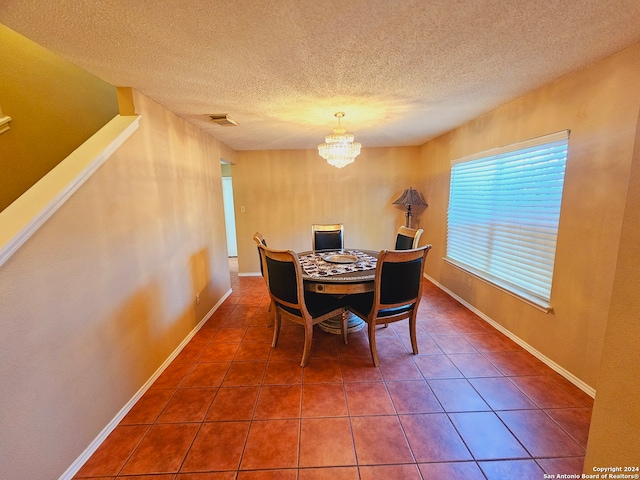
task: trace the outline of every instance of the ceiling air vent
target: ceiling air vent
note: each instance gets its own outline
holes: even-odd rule
[[[239,126],[238,122],[233,119],[227,114],[213,114],[209,116],[212,122],[217,124],[221,126]]]

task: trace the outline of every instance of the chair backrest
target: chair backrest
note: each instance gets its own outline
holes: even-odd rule
[[[290,250],[277,250],[271,249],[263,245],[259,245],[258,248],[261,254],[263,260],[264,270],[264,274],[269,291],[273,301],[280,307],[285,309],[295,315],[302,316],[303,312],[306,312],[306,307],[304,301],[304,290],[302,276],[302,271],[297,254]]]
[[[427,245],[420,248],[400,251],[396,250],[382,250],[378,257],[376,269],[374,297],[374,305],[380,306],[380,309],[391,308],[419,301],[422,290],[422,282],[424,267],[427,255],[432,245]]]
[[[267,243],[262,233],[260,232],[256,232],[253,237],[254,241],[259,245],[267,246]]]
[[[403,250],[414,249],[418,248],[419,241],[420,237],[423,232],[423,229],[412,229],[404,226],[400,226],[398,230],[396,238],[395,250]]]
[[[344,246],[344,229],[343,224],[312,224],[312,250],[343,250]]]
[[[265,239],[261,232],[256,232],[253,237],[254,240],[258,246],[258,248],[261,244],[263,246],[267,246],[266,240]],[[264,271],[262,255],[261,254],[259,248],[258,249],[258,253],[260,264],[260,270],[262,275],[264,276]]]

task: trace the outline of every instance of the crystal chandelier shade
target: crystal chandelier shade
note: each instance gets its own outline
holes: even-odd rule
[[[360,154],[361,148],[361,144],[354,141],[354,136],[345,132],[347,131],[340,126],[340,119],[345,116],[344,112],[339,112],[334,115],[338,118],[338,128],[334,129],[332,134],[325,136],[325,143],[318,145],[319,155],[325,159],[331,165],[337,168],[342,168],[347,165],[354,162],[356,156]]]

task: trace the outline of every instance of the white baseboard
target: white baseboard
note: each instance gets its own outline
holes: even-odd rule
[[[248,277],[259,276],[263,275],[259,272],[249,272],[245,273],[239,273],[238,276],[241,277]]]
[[[595,398],[596,390],[584,382],[567,370],[546,356],[504,327],[483,313],[429,276],[424,273],[424,277],[439,288],[458,301],[493,327],[515,342],[541,361],[572,383],[592,398]]]
[[[118,413],[103,429],[98,435],[83,452],[59,478],[59,480],[71,480],[74,476],[104,441],[137,402],[178,355],[201,328],[232,292],[230,288],[226,293],[212,308],[163,363],[127,403],[122,408]]]

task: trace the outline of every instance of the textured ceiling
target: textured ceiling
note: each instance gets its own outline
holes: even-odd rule
[[[207,0],[3,0],[0,4],[0,22],[116,86],[132,86],[237,150],[313,148],[337,125],[334,112],[347,112],[342,124],[364,147],[418,145],[491,109],[632,44],[640,41],[640,0]],[[206,114],[228,113],[240,126],[223,128],[210,122]]]

